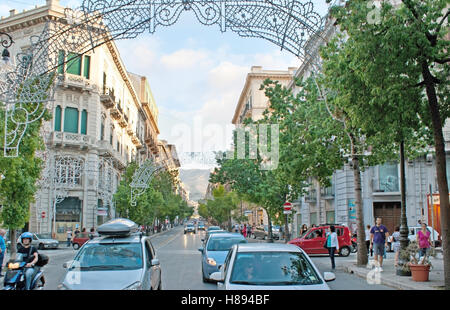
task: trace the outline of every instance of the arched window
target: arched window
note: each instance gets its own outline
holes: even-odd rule
[[[59,105],[55,107],[54,122],[54,130],[57,131],[61,131],[61,114],[62,110],[60,106]]]

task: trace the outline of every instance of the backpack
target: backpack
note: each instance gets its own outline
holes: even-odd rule
[[[35,265],[39,267],[43,267],[44,266],[48,263],[49,259],[49,257],[47,255],[38,253],[38,260]],[[31,256],[31,251],[32,247],[30,246],[28,258],[29,257]]]

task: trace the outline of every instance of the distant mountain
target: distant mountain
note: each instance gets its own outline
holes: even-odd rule
[[[210,169],[180,169],[180,178],[189,192],[189,199],[193,201],[197,201],[204,198],[209,181]]]

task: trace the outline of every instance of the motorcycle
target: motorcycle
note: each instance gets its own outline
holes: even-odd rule
[[[356,253],[357,251],[357,238],[356,234],[352,236],[351,241],[352,242],[351,253]]]
[[[25,290],[26,283],[25,278],[26,262],[23,261],[23,254],[17,252],[15,260],[10,260],[7,265],[8,270],[5,275],[4,284],[3,290]],[[30,289],[33,290],[39,290],[43,289],[45,282],[44,274],[39,268],[44,265],[49,261],[46,262],[40,262],[40,266],[35,266],[36,271],[35,272],[32,279]]]

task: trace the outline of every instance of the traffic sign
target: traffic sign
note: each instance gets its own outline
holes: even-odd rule
[[[292,214],[292,210],[285,210],[284,209],[283,214]]]
[[[292,208],[292,204],[288,202],[286,202],[283,206],[285,211],[290,211]]]
[[[45,218],[46,214],[44,211],[41,213],[41,217],[44,218]]]

